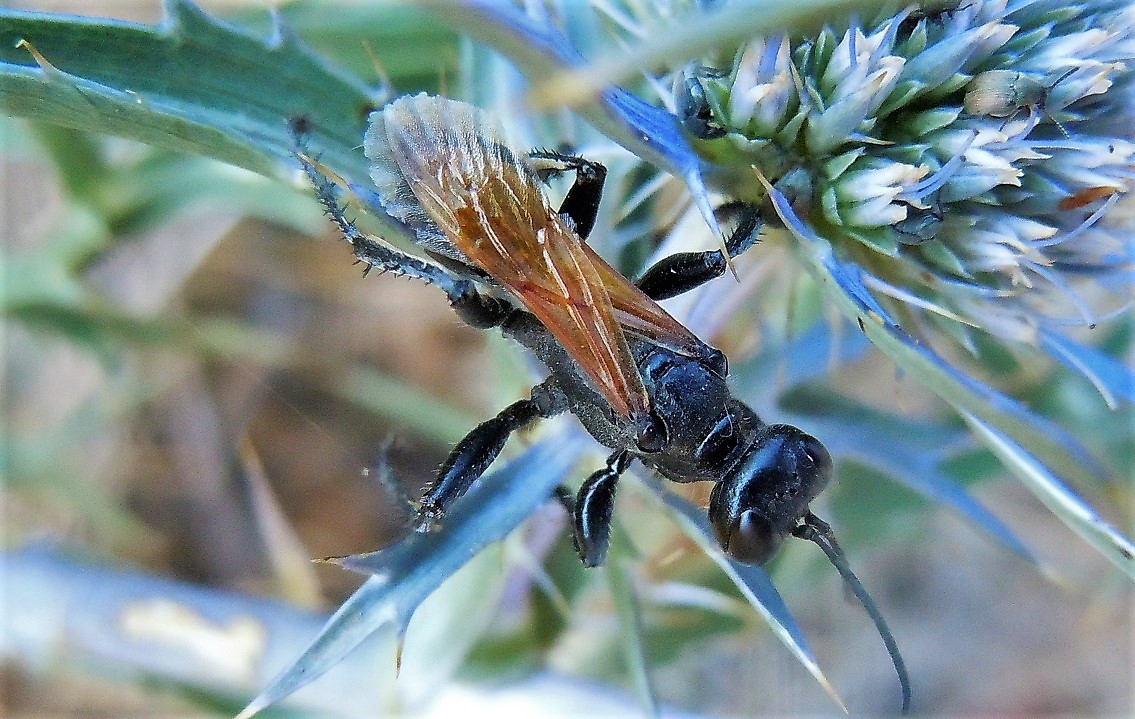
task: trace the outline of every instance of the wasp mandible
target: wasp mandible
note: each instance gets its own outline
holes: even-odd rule
[[[726,356],[700,340],[656,303],[701,285],[725,273],[728,260],[721,250],[677,254],[660,260],[633,283],[601,259],[585,242],[595,222],[607,170],[601,164],[552,151],[521,152],[509,145],[499,124],[487,112],[463,102],[423,94],[398,99],[372,114],[363,145],[384,211],[407,226],[428,259],[411,256],[361,232],[342,215],[336,186],[303,152],[303,130],[296,129],[298,154],[326,210],[353,247],[356,257],[370,268],[415,277],[442,289],[461,320],[477,328],[498,328],[537,357],[550,373],[529,395],[478,426],[456,445],[423,495],[415,525],[428,532],[495,459],[511,434],[539,420],[570,411],[596,440],[612,451],[604,466],[585,480],[575,496],[563,489],[558,494],[572,516],[574,543],[584,566],[601,565],[607,550],[618,477],[636,460],[674,482],[714,482],[707,514],[726,554],[743,563],[765,564],[790,534],[819,543],[875,619],[901,676],[905,707],[909,696],[905,670],[885,624],[846,564],[828,526],[808,509],[832,477],[832,459],[820,441],[793,426],[767,423],[729,392]],[[755,209],[748,212],[724,244],[732,256],[754,244],[760,223]],[[544,180],[572,171],[575,179],[558,210],[552,208],[540,185]]]

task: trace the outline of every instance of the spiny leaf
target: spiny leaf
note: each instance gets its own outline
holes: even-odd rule
[[[1116,566],[1135,579],[1135,545],[1104,520],[1044,466],[1008,435],[975,415],[964,413],[963,417],[986,441],[996,454],[1041,501],[1048,509]]]
[[[290,32],[278,25],[270,38],[257,38],[211,18],[184,0],[169,0],[165,20],[156,26],[0,9],[0,109],[7,114],[92,131],[118,135],[151,144],[208,156],[267,175],[279,175],[292,166],[288,119],[302,115],[313,120],[315,141],[328,162],[341,171],[366,177],[365,159],[357,149],[368,113],[382,100],[361,84],[330,68],[307,50]],[[47,64],[41,65],[29,50],[33,47]]]
[[[846,706],[815,660],[799,627],[765,571],[759,567],[739,563],[726,556],[715,538],[704,511],[686,500],[663,488],[660,481],[652,477],[645,482],[678,521],[680,527],[725,573],[750,603],[760,614],[778,639],[785,645],[839,707],[846,713]]]
[[[580,443],[547,438],[499,470],[481,478],[447,513],[444,526],[438,531],[412,535],[388,549],[334,560],[338,565],[372,576],[340,607],[300,657],[273,680],[239,715],[248,718],[325,673],[370,635],[386,627],[401,636],[418,606],[439,586],[482,549],[507,535],[550,496],[555,486],[560,483],[580,450]]]

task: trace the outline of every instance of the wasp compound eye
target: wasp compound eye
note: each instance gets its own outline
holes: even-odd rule
[[[762,565],[768,562],[777,552],[787,534],[777,530],[769,519],[759,514],[754,510],[744,510],[731,528],[727,538],[722,538],[719,531],[719,539],[730,556],[746,564]]]
[[[710,498],[709,517],[718,539],[727,554],[741,562],[760,565],[770,560],[808,511],[809,504],[826,486],[831,477],[832,463],[830,455],[819,441],[796,428],[786,425],[773,425],[765,429],[732,469],[714,487]]]

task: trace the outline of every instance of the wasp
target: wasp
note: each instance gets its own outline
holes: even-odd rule
[[[461,320],[477,328],[498,328],[538,358],[550,373],[530,394],[479,425],[456,445],[420,499],[416,529],[429,532],[442,522],[448,508],[490,467],[511,434],[539,420],[570,412],[597,441],[612,451],[603,467],[589,476],[575,494],[561,488],[557,495],[571,514],[575,547],[585,567],[601,565],[607,552],[617,482],[635,459],[672,482],[713,482],[707,513],[724,552],[740,562],[760,565],[772,558],[788,535],[811,539],[822,547],[872,614],[899,671],[906,705],[910,698],[905,671],[888,629],[846,564],[831,531],[808,507],[831,480],[833,461],[820,441],[792,425],[767,423],[729,392],[726,356],[701,340],[657,304],[724,274],[728,259],[721,250],[675,254],[658,262],[632,283],[585,243],[595,223],[606,174],[605,166],[579,157],[549,151],[521,152],[509,144],[499,123],[485,111],[462,102],[425,94],[397,99],[371,115],[363,146],[383,211],[406,226],[428,259],[412,256],[361,232],[343,216],[336,184],[302,152],[302,130],[297,130],[297,153],[328,214],[353,247],[356,258],[371,268],[414,277],[441,288]],[[731,256],[755,243],[760,222],[755,211],[745,213],[725,244]],[[552,207],[541,186],[548,178],[574,172],[574,182],[558,208]]]

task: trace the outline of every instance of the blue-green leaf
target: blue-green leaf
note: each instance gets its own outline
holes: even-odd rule
[[[166,19],[158,26],[0,9],[0,111],[11,115],[130,138],[155,145],[208,156],[267,175],[282,175],[294,167],[288,119],[306,116],[314,123],[315,143],[337,170],[366,178],[366,160],[358,150],[368,112],[382,101],[372,91],[323,63],[286,30],[278,25],[270,38],[259,38],[213,19],[183,0],[168,0]]]
[[[709,524],[705,511],[662,487],[660,480],[651,477],[646,483],[670,510],[682,529],[725,573],[762,617],[779,640],[785,645],[832,699],[846,712],[844,703],[818,665],[791,613],[765,571],[759,567],[739,563],[727,557],[719,545]]]
[[[1112,409],[1118,408],[1120,402],[1129,404],[1135,401],[1135,375],[1130,368],[1122,364],[1113,358],[1095,349],[1076,342],[1053,331],[1042,328],[1039,333],[1039,346],[1050,355],[1089,380]]]
[[[962,413],[966,420],[999,457],[1040,500],[1049,510],[1102,554],[1106,558],[1131,577],[1135,579],[1135,545],[1102,518],[1071,491],[1047,468],[1009,436],[975,415]]]
[[[427,533],[415,533],[388,549],[333,560],[339,565],[358,572],[372,575],[335,613],[301,656],[277,677],[241,712],[240,717],[249,717],[294,692],[330,669],[371,634],[385,628],[401,636],[414,612],[425,599],[478,552],[508,534],[548,498],[566,474],[580,450],[580,442],[547,438],[498,470],[481,478],[447,513],[442,529]]]

